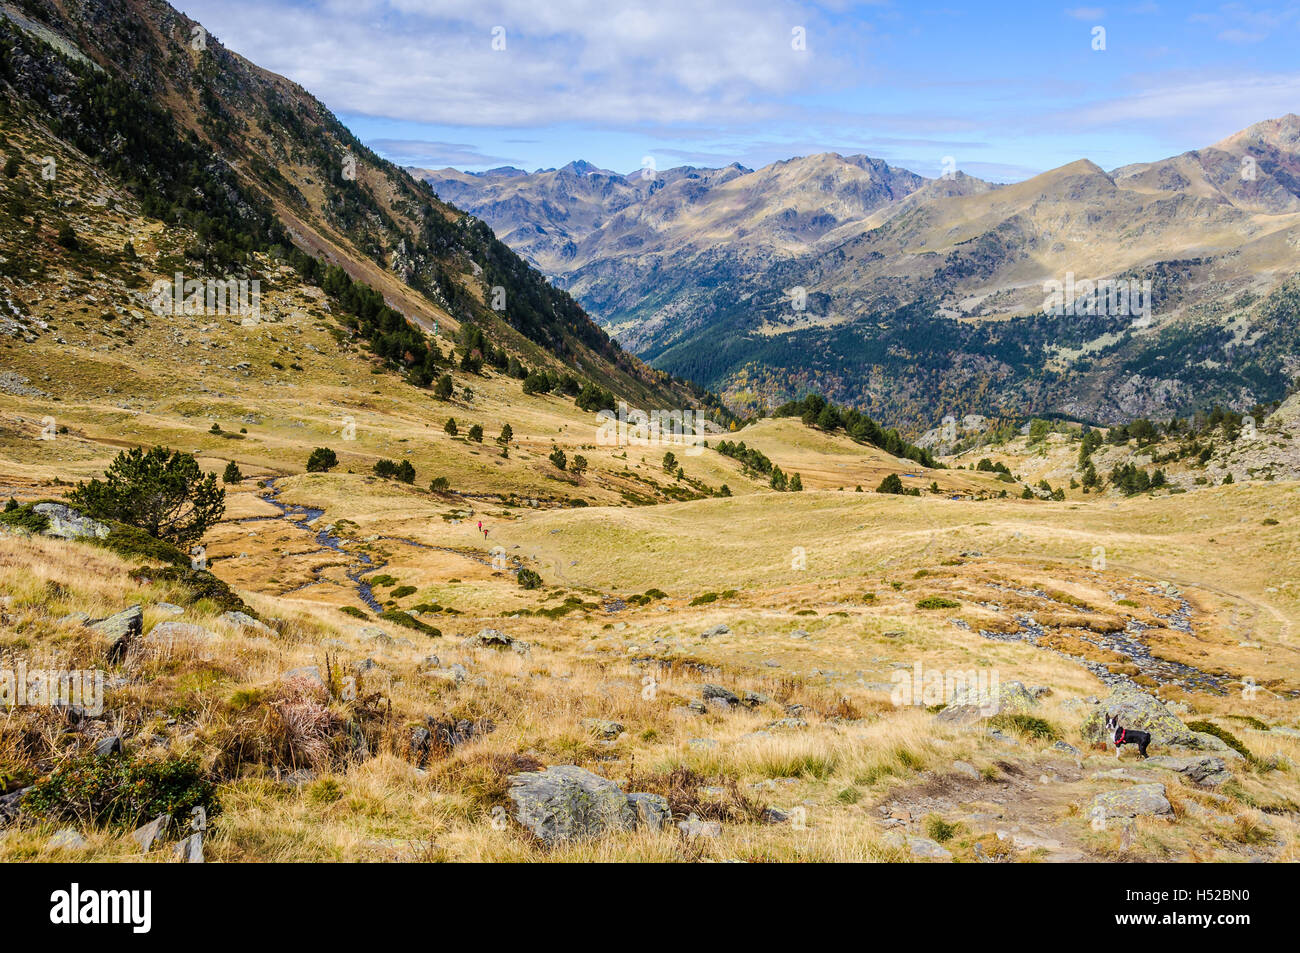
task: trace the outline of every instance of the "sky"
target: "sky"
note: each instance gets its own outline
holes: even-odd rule
[[[477,171],[507,164],[532,171],[581,159],[614,171],[739,163],[752,168],[788,158],[825,152],[864,153],[930,177],[952,168],[992,181],[1017,181],[1084,157],[1107,169],[1204,147],[1255,122],[1300,110],[1300,0],[1267,3],[1131,2],[1091,6],[1037,2],[793,2],[789,0],[473,0],[171,0],[232,50],[305,86],[375,151],[398,164]]]

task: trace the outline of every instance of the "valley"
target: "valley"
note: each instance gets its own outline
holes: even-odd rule
[[[762,168],[670,169],[652,182],[580,165],[551,172],[486,174],[493,201],[522,215],[497,229],[463,173],[426,185],[370,150],[305,89],[252,63],[161,0],[34,0],[0,10],[0,863],[675,862],[833,863],[1293,862],[1300,859],[1300,395],[1286,393],[1295,337],[1293,115],[1219,144],[1211,157],[1105,171],[1082,162],[1018,185],[922,177],[867,157],[818,156]],[[1151,334],[1104,319],[1025,313],[1043,276],[1074,261],[1082,274],[1137,276],[1158,259]],[[624,408],[697,420],[693,433],[608,432],[610,415]],[[1268,146],[1255,187],[1237,190],[1221,173],[1247,149]],[[1148,224],[1108,244],[1107,201],[1140,208]],[[1105,732],[1110,714],[1152,737],[1147,759]],[[248,307],[215,307],[209,282],[248,284]],[[806,290],[807,313],[791,320],[776,304],[791,286]],[[154,290],[180,275],[182,307],[160,308]],[[569,211],[530,207],[565,188]],[[1055,250],[1053,228],[1069,226],[1078,247]]]

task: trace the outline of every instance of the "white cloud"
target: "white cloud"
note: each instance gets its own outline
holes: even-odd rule
[[[858,67],[835,59],[818,45],[827,35],[820,16],[785,0],[663,0],[633,5],[597,0],[486,0],[472,5],[424,0],[329,0],[310,9],[245,0],[181,0],[180,5],[235,51],[304,85],[337,111],[461,126],[525,126],[568,122],[649,123],[765,120],[788,111],[781,101],[793,93],[848,82]],[[792,29],[806,29],[807,50],[792,49]],[[493,27],[504,27],[505,50],[492,49]]]

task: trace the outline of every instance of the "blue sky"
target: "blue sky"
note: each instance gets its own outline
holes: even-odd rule
[[[943,171],[945,157],[970,174],[999,181],[1015,181],[1083,157],[1109,168],[1206,146],[1256,121],[1300,110],[1300,0],[1263,3],[1132,2],[1104,4],[906,2],[802,3],[785,0],[665,0],[649,3],[596,0],[172,0],[233,50],[306,86],[376,151],[401,164],[478,170],[506,164],[534,170],[582,159],[622,172],[654,166],[760,164],[817,152],[865,153],[929,176]]]

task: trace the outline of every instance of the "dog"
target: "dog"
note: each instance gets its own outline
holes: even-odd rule
[[[1147,748],[1151,741],[1151,734],[1135,729],[1126,729],[1120,725],[1118,716],[1107,716],[1106,723],[1106,733],[1113,739],[1117,760],[1120,756],[1122,746],[1126,744],[1136,744],[1142,759],[1147,759]]]

